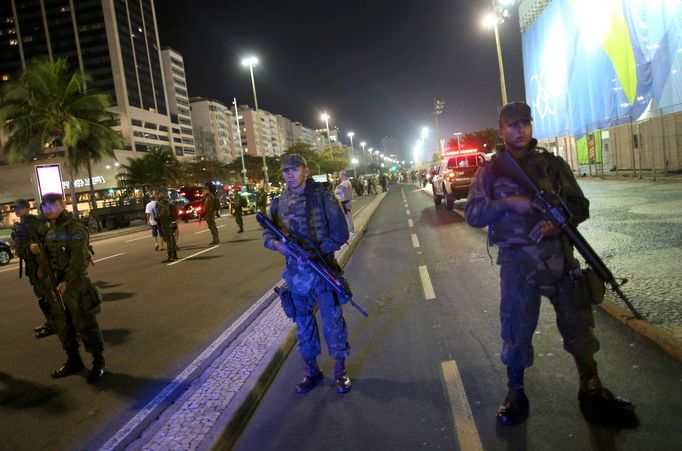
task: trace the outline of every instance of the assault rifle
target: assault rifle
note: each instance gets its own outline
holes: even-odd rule
[[[497,152],[493,162],[493,172],[508,178],[521,187],[532,196],[533,207],[539,210],[543,215],[544,219],[551,221],[562,231],[601,280],[609,285],[611,289],[627,306],[637,319],[643,319],[641,315],[621,290],[620,287],[628,281],[623,278],[621,284],[617,281],[609,269],[578,230],[569,223],[572,214],[567,204],[555,193],[542,191],[537,186],[528,176],[510,153],[506,150]]]
[[[46,273],[49,289],[64,311],[66,311],[66,306],[62,296],[58,288],[58,284],[56,279],[55,274],[45,248],[38,235],[33,224],[29,224],[29,234],[30,240],[38,245],[40,251],[37,257],[38,259],[38,265],[41,270]]]
[[[368,317],[368,313],[352,300],[352,296],[343,277],[336,275],[325,261],[321,257],[317,262],[312,259],[304,248],[293,239],[284,234],[281,230],[264,215],[260,212],[256,214],[256,219],[263,228],[269,230],[276,235],[279,240],[287,246],[297,259],[306,263],[309,267],[329,284],[343,300],[349,303],[360,312],[363,316]]]

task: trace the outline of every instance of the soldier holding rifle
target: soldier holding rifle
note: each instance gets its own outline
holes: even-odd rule
[[[634,404],[615,396],[603,386],[598,374],[594,355],[599,349],[599,342],[593,333],[594,321],[591,303],[600,301],[591,296],[573,251],[573,246],[559,227],[544,216],[532,198],[533,194],[496,169],[496,160],[502,160],[501,154],[508,152],[537,187],[543,192],[556,194],[556,202],[562,202],[572,213],[567,225],[574,227],[589,217],[589,205],[566,162],[537,146],[537,141],[532,138],[532,120],[530,107],[521,101],[504,105],[499,114],[499,133],[504,142],[491,162],[480,168],[474,178],[464,211],[468,224],[474,227],[488,227],[490,242],[499,246],[498,263],[500,267],[501,293],[500,315],[503,344],[500,360],[507,366],[508,392],[497,413],[497,420],[503,425],[515,425],[525,421],[529,412],[529,403],[524,391],[524,370],[533,364],[532,338],[538,322],[541,295],[548,297],[556,313],[558,329],[563,339],[564,347],[575,359],[579,376],[578,398],[582,413],[589,422],[629,427],[637,425]]]
[[[87,228],[65,211],[65,205],[61,194],[45,194],[43,198],[43,214],[49,220],[43,242],[31,242],[30,247],[31,253],[39,257],[38,277],[45,281],[50,293],[50,308],[53,315],[59,338],[67,355],[67,361],[50,375],[54,378],[60,378],[80,372],[85,367],[79,353],[79,336],[88,352],[93,355],[93,364],[87,379],[89,385],[98,382],[104,374],[103,339],[96,315],[100,311],[101,297],[99,290],[87,277],[87,267],[90,262],[89,234]]]
[[[296,321],[298,350],[304,362],[304,379],[295,387],[298,393],[307,393],[324,379],[317,363],[317,357],[321,351],[319,332],[313,309],[318,305],[324,324],[323,329],[328,350],[335,363],[334,369],[335,387],[338,393],[347,393],[351,387],[351,380],[346,376],[345,359],[349,353],[348,332],[340,304],[346,302],[315,272],[302,260],[274,233],[266,228],[263,233],[265,247],[280,253],[286,258],[286,266],[283,275],[289,289],[279,293],[284,305],[289,304],[288,314]],[[282,157],[281,168],[286,187],[280,197],[273,200],[270,206],[270,217],[273,223],[299,244],[315,259],[322,259],[324,264],[340,274],[341,270],[334,258],[334,253],[347,241],[349,234],[344,214],[334,196],[321,185],[308,178],[308,167],[304,158],[296,153]]]

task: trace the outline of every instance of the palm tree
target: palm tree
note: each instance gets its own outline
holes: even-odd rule
[[[142,188],[145,192],[149,192],[154,189],[169,185],[177,186],[182,172],[178,161],[169,148],[158,148],[151,151],[140,158],[128,158],[128,164],[120,164],[123,171],[118,177],[120,186],[129,191],[136,188]]]
[[[109,98],[104,94],[87,91],[86,84],[91,78],[78,70],[70,72],[66,59],[59,59],[53,62],[44,56],[32,60],[23,72],[4,86],[0,95],[0,120],[9,138],[4,146],[10,162],[28,160],[42,156],[47,149],[64,150],[71,181],[70,187],[73,210],[77,214],[77,200],[73,181],[75,173],[84,162],[89,163],[91,157],[97,159],[104,155],[113,155],[113,148],[122,146],[122,137],[111,129],[114,117],[107,109],[110,105]],[[94,202],[94,193],[90,190]]]

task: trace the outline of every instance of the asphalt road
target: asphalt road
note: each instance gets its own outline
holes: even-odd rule
[[[27,280],[17,280],[16,263],[0,269],[1,300],[0,305],[0,327],[3,332],[0,353],[0,449],[21,450],[92,449],[92,440],[115,431],[164,387],[211,342],[281,277],[282,258],[262,247],[261,231],[253,215],[245,216],[245,233],[237,234],[233,218],[224,216],[217,221],[222,242],[218,247],[208,246],[211,238],[205,223],[192,222],[181,225],[179,258],[192,257],[172,265],[162,264],[166,252],[156,252],[148,230],[94,242],[96,264],[89,269],[90,278],[102,288],[104,301],[99,319],[104,335],[107,370],[103,380],[96,386],[86,385],[87,372],[58,380],[50,379],[50,372],[65,361],[57,336],[36,340],[31,331],[42,319]],[[82,350],[86,366],[90,365],[90,356]]]
[[[412,185],[396,185],[391,190],[371,220],[365,235],[345,269],[357,301],[371,314],[368,320],[346,308],[352,350],[347,365],[354,386],[350,393],[340,396],[333,390],[332,364],[324,349],[320,362],[326,381],[307,395],[297,395],[292,388],[302,378],[302,365],[295,350],[287,359],[236,445],[239,450],[387,449],[394,450],[436,449],[613,450],[682,449],[682,365],[665,354],[654,345],[596,308],[597,333],[602,349],[597,355],[604,385],[636,403],[641,426],[629,431],[589,425],[581,416],[577,401],[577,376],[572,357],[563,350],[550,304],[544,301],[535,338],[535,365],[527,371],[526,389],[531,405],[531,416],[524,425],[510,428],[497,425],[494,414],[505,393],[505,369],[499,360],[498,271],[486,254],[486,235],[481,231],[468,227],[460,215],[434,206],[430,197]]]

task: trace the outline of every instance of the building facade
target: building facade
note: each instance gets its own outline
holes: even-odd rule
[[[111,111],[119,115],[120,125],[114,128],[123,135],[125,149],[131,156],[161,147],[171,147],[172,129],[165,86],[153,0],[101,0],[70,2],[56,2],[41,0],[6,0],[0,3],[0,34],[11,38],[0,40],[0,82],[10,80],[35,57],[66,58],[73,69],[79,69],[92,76],[89,88],[109,94],[112,101]]]
[[[164,48],[161,53],[166,92],[167,92],[170,117],[172,125],[172,148],[176,156],[180,159],[184,157],[194,157],[196,153],[195,140],[193,134],[192,122],[189,99],[187,83],[184,67],[184,61],[182,55],[178,52],[169,48]]]
[[[241,139],[242,144],[245,154],[256,156],[264,156],[272,157],[282,155],[287,148],[287,132],[281,128],[280,123],[282,116],[276,115],[260,108],[258,114],[246,104],[239,107]]]
[[[233,111],[225,105],[216,100],[196,97],[189,100],[197,152],[196,156],[228,163],[239,157],[241,150],[241,137]]]

